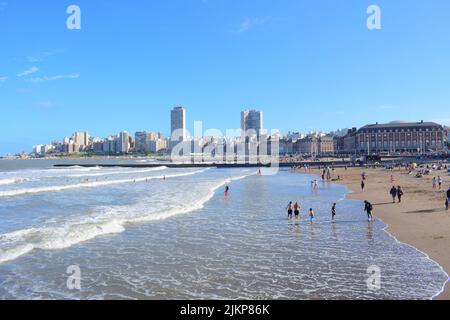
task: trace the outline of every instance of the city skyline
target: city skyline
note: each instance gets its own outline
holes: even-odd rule
[[[267,144],[269,140],[275,139],[280,155],[299,154],[316,156],[317,155],[357,154],[365,153],[370,154],[371,149],[377,153],[384,152],[402,152],[413,153],[446,151],[450,142],[450,128],[434,122],[419,121],[413,122],[393,121],[385,124],[375,123],[367,124],[360,128],[353,127],[330,132],[312,131],[308,133],[290,131],[286,134],[278,131],[269,132],[264,129],[263,110],[245,110],[241,112],[241,125],[240,132],[233,130],[225,133],[215,130],[212,136],[209,129],[201,128],[202,132],[197,132],[193,135],[186,131],[186,126],[185,122],[187,111],[184,107],[178,106],[170,110],[171,132],[166,140],[163,133],[152,131],[137,131],[133,135],[125,131],[103,138],[92,136],[87,132],[75,131],[71,138],[65,137],[62,143],[53,139],[51,144],[35,145],[30,155],[39,156],[50,154],[60,154],[85,153],[101,155],[127,154],[131,153],[140,154],[169,154],[174,148],[190,146],[190,152],[197,153],[207,147],[206,154],[213,150],[225,150],[224,144],[230,143],[234,146],[246,144]],[[208,146],[215,146],[212,150]],[[234,135],[230,137],[231,131]]]
[[[127,129],[130,133],[148,129],[169,134],[166,110],[179,103],[190,111],[186,119],[188,131],[193,132],[193,121],[202,120],[205,128],[239,129],[237,116],[244,108],[265,110],[265,128],[286,131],[329,131],[377,122],[384,123],[395,120],[416,121],[422,119],[450,125],[448,79],[450,64],[446,55],[450,48],[445,15],[450,9],[449,1],[376,1],[382,12],[382,26],[380,30],[369,30],[366,26],[368,1],[350,1],[340,4],[324,0],[308,3],[300,1],[251,1],[236,3],[200,0],[142,3],[126,6],[105,2],[77,1],[83,16],[81,30],[67,30],[66,23],[68,2],[55,3],[49,0],[5,2],[0,13],[0,32],[0,107],[4,120],[0,137],[0,155],[28,150],[32,146],[83,129],[101,137]]]

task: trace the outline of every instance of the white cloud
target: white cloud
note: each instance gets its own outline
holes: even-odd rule
[[[27,62],[34,63],[41,62],[42,60],[43,59],[31,56],[27,56],[26,59],[29,61]]]
[[[32,78],[31,81],[33,82],[40,83],[40,82],[55,81],[65,79],[77,79],[81,76],[80,75],[79,73],[74,73],[72,74],[66,74],[62,75],[48,76]]]
[[[26,70],[21,73],[17,74],[17,77],[22,77],[33,74],[39,71],[39,68],[35,66],[31,67],[30,69]]]
[[[64,50],[59,49],[57,50],[52,50],[41,52],[36,54],[30,55],[25,58],[28,62],[32,63],[36,63],[41,62],[52,56],[60,54],[64,52]]]
[[[8,77],[6,76],[0,76],[0,88],[7,79],[8,81]]]
[[[248,17],[243,19],[238,28],[237,32],[240,33],[246,32],[257,26],[260,26],[265,24],[270,21],[270,18],[248,18]]]

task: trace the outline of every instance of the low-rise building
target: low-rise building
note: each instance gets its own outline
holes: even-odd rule
[[[367,125],[359,129],[356,135],[356,151],[360,153],[369,154],[386,152],[391,153],[407,152],[416,153],[421,153],[441,151],[445,148],[445,135],[443,126],[433,122],[422,122],[393,122],[386,124],[375,124]]]

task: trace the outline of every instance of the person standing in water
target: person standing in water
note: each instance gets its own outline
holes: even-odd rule
[[[369,202],[367,200],[363,203],[365,203],[365,207],[364,209],[367,213],[368,219],[369,221],[373,221],[373,217],[372,213],[373,209],[373,205]]]
[[[312,208],[310,208],[309,214],[310,218],[310,222],[312,223],[314,222],[314,218],[315,216],[314,212]]]
[[[336,203],[334,203],[331,210],[332,220],[333,221],[335,221],[336,213]]]
[[[225,189],[225,193],[224,191],[225,197],[227,197],[229,196],[229,192],[230,190],[229,186],[226,186]]]
[[[288,219],[291,219],[292,217],[293,211],[293,207],[292,202],[289,202],[288,206],[287,207],[288,215]]]
[[[298,219],[300,215],[300,206],[297,201],[294,205],[294,214],[296,219]]]

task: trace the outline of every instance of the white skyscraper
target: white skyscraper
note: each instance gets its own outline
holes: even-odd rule
[[[116,150],[120,153],[128,153],[130,149],[129,136],[128,132],[126,131],[124,131],[119,134],[118,146],[118,150]]]

